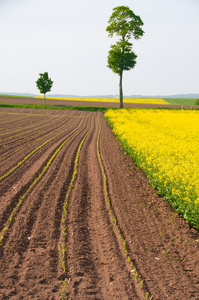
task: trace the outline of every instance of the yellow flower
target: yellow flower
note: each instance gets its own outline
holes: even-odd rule
[[[109,110],[105,113],[105,117],[112,123],[113,130],[122,142],[125,148],[132,149],[133,157],[139,165],[146,173],[149,178],[159,186],[169,190],[174,195],[189,202],[191,201],[198,205],[199,203],[199,143],[199,111],[191,110],[175,110],[139,109],[119,109],[117,110]]]

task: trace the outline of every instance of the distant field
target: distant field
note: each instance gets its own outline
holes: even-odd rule
[[[86,98],[81,97],[77,98],[67,97],[68,98],[50,97],[45,97],[48,99],[62,100],[77,101],[96,102],[105,102],[118,103],[120,99],[116,98]],[[161,98],[124,98],[123,101],[125,103],[134,103],[153,104],[163,104],[165,105],[170,104],[165,100],[164,100]],[[38,97],[33,97],[36,98],[44,98],[41,96],[36,96]]]
[[[90,102],[91,104],[92,102],[92,106],[100,106],[104,103],[107,103],[102,106],[107,106],[108,102],[110,107],[110,105],[115,107],[119,105],[119,99],[117,98],[100,98],[92,97],[94,98],[88,97],[75,97],[77,98],[71,97],[66,97],[68,98],[60,97],[46,97],[47,100],[50,100],[51,104],[55,104],[54,105],[58,104],[62,105],[62,101],[68,101],[67,105],[73,105],[71,106],[81,105],[81,101],[83,106],[91,106]],[[193,106],[196,99],[194,98],[124,98],[124,104],[128,105],[128,104],[132,106],[133,104],[138,105],[144,104],[151,105],[174,105],[183,106],[181,105],[188,106]],[[0,102],[5,103],[9,102],[10,103],[11,103],[11,99],[16,100],[12,102],[16,104],[17,98],[19,103],[24,103],[19,99],[27,99],[28,103],[36,104],[35,100],[40,101],[38,100],[43,101],[43,95],[41,96],[37,96],[33,97],[29,96],[1,95],[0,93]],[[8,99],[5,101],[6,97]]]
[[[190,98],[164,98],[164,100],[168,103],[172,105],[194,105],[194,103],[196,99]]]

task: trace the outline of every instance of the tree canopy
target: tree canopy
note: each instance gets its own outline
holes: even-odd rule
[[[143,36],[144,32],[141,28],[144,24],[140,17],[134,14],[134,12],[127,6],[119,6],[114,8],[113,7],[113,12],[108,22],[109,24],[105,30],[109,33],[109,37],[113,37],[114,33],[115,34],[120,37],[119,41],[112,45],[108,55],[108,66],[112,71],[120,76],[120,82],[119,84],[120,88],[119,92],[120,96],[120,107],[123,108],[123,96],[122,81],[123,71],[132,69],[135,65],[137,56],[132,50],[132,44],[128,41],[133,37],[137,40]]]
[[[141,27],[142,26],[144,25],[143,21],[141,20],[140,16],[135,15],[133,11],[127,6],[120,6],[113,8],[113,12],[108,22],[109,24],[106,29],[109,33],[109,37],[113,37],[114,32],[117,35],[122,37],[122,39],[128,41],[131,37],[132,35],[135,39],[139,39],[142,35],[143,36],[144,32]]]
[[[51,91],[52,86],[53,84],[53,82],[50,77],[49,79],[48,72],[43,72],[45,73],[40,73],[39,76],[40,76],[36,82],[37,88],[39,89],[40,93],[44,94],[44,102],[46,106],[45,100],[45,96],[47,92]]]
[[[109,51],[108,62],[108,67],[115,73],[119,75],[125,70],[129,70],[135,66],[136,62],[137,55],[131,50],[132,44],[128,42],[124,41],[120,41],[115,44],[116,45],[111,45],[111,50]]]

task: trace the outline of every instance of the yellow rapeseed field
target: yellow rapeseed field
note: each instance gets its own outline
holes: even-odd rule
[[[119,99],[117,98],[91,98],[75,97],[77,98],[71,97],[64,98],[58,97],[46,97],[47,99],[64,100],[77,101],[96,102],[104,102],[119,103]],[[123,101],[125,103],[134,103],[153,104],[161,104],[168,105],[169,103],[164,100],[160,98],[124,98]],[[43,98],[43,96],[37,96],[33,98]]]
[[[178,203],[177,207],[181,205],[185,201],[195,206],[199,206],[199,111],[191,110],[130,109],[120,109],[116,110],[108,110],[105,114],[106,118],[126,150],[133,158],[133,159],[145,172],[152,183],[153,187],[157,188],[161,194],[171,198]]]

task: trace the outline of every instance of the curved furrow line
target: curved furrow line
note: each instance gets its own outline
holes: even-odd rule
[[[13,138],[18,136],[18,135],[26,133],[32,131],[35,127],[46,126],[42,124],[48,124],[49,122],[49,120],[44,120],[46,121],[41,120],[40,122],[40,117],[37,124],[35,126],[35,122],[37,122],[37,118],[35,121],[31,126],[26,126],[28,125],[26,124],[30,125],[29,124],[30,121],[28,117],[25,121],[28,122],[27,123],[18,124],[17,125],[17,129],[10,131],[12,132],[7,132],[0,135],[0,141],[4,141],[4,140]],[[17,134],[15,134],[11,136],[6,136],[10,134],[17,133],[15,132],[20,132]],[[30,129],[29,130],[24,132],[24,125],[26,129]],[[33,118],[32,118],[33,120],[35,119]]]
[[[121,247],[123,248],[123,255],[126,256],[125,262],[127,270],[129,270],[130,268],[131,280],[135,282],[134,283],[133,285],[137,295],[139,299],[147,297],[147,298],[152,299],[149,293],[146,289],[146,287],[143,291],[143,280],[141,280],[137,270],[133,262],[133,260],[128,251],[125,238],[118,223],[116,216],[114,212],[114,209],[112,205],[108,187],[108,179],[106,174],[105,171],[100,152],[100,145],[101,127],[100,122],[98,117],[99,130],[97,140],[97,154],[103,179],[103,185],[105,196],[105,200],[110,216],[112,223],[112,224],[115,228],[115,234],[117,237]]]
[[[26,140],[30,138],[34,138],[35,136],[40,134],[48,130],[48,125],[47,123],[45,126],[41,127],[37,127],[35,131],[37,132],[33,134],[31,130],[29,135],[26,135],[27,132],[23,132],[23,134],[19,134],[19,136],[16,140],[15,137],[17,136],[12,136],[8,138],[7,139],[6,141],[2,139],[3,143],[2,141],[0,148],[3,149],[10,147],[15,147],[15,145]],[[14,139],[10,141],[7,140],[10,139]],[[45,130],[41,130],[43,127],[44,129]],[[54,124],[56,122],[55,120]],[[6,151],[8,151],[7,148]],[[44,128],[46,128],[47,126],[47,129]]]
[[[66,193],[64,204],[64,211],[63,213],[61,223],[62,221],[62,228],[61,233],[62,231],[61,240],[61,265],[62,273],[61,280],[62,288],[61,295],[61,299],[65,299],[66,291],[66,280],[64,277],[65,275],[67,262],[66,261],[66,254],[67,248],[66,244],[67,240],[66,236],[67,234],[67,227],[66,220],[67,222],[68,204],[69,198],[74,185],[74,183],[76,179],[78,171],[78,166],[81,149],[83,144],[85,140],[89,134],[92,128],[93,118],[89,129],[82,139],[79,145],[75,159],[74,167],[72,177]],[[64,281],[63,278],[65,279]]]
[[[49,119],[53,119],[53,118],[62,116],[63,115],[59,115],[45,114],[46,113],[40,114],[28,114],[26,113],[26,117],[25,119],[21,119],[21,118],[16,119],[17,127],[20,127],[24,126],[24,124],[26,124],[31,122],[34,127],[34,125],[36,120],[40,121],[41,124],[40,125],[43,123],[49,122]],[[12,124],[7,124],[10,125],[12,129],[15,121],[16,120],[11,119]],[[66,118],[67,114],[67,113],[66,113],[64,115]],[[24,112],[23,114],[20,115],[24,115]],[[20,130],[20,128],[19,129],[16,130]],[[68,113],[69,114],[70,114],[70,112]],[[7,114],[8,116],[8,113]],[[28,118],[27,116],[28,115]],[[6,127],[6,124],[5,125]]]
[[[70,127],[68,125],[68,132],[64,133],[58,137],[48,144],[43,147],[32,156],[14,172],[8,176],[0,182],[1,197],[0,208],[0,216],[1,212],[2,203],[7,203],[10,197],[13,198],[19,192],[21,188],[27,184],[27,183],[34,175],[42,167],[43,163],[48,157],[59,145],[63,140],[74,132],[75,128],[80,127],[83,123],[84,119],[80,118],[81,119],[75,121]],[[14,159],[14,160],[16,164],[16,157]],[[5,160],[4,164],[7,162]]]
[[[66,193],[66,188],[70,183],[73,172],[74,162],[78,147],[83,135],[88,131],[88,121],[79,133],[79,136],[75,135],[70,140],[60,151],[55,158],[51,166],[42,179],[27,197],[22,207],[16,216],[12,227],[12,231],[5,237],[3,250],[5,255],[0,263],[1,272],[7,278],[6,283],[12,278],[13,285],[15,286],[15,292],[20,298],[23,293],[30,297],[40,297],[43,299],[50,299],[54,296],[59,300],[60,290],[60,281],[59,277],[60,271],[58,267],[59,259],[59,239],[61,232],[61,223],[62,211]],[[9,294],[10,286],[4,282],[1,287]],[[13,276],[9,277],[5,267],[6,263]],[[40,285],[40,289],[36,290],[36,285]],[[12,250],[9,248],[12,244]]]
[[[47,149],[43,149],[42,153],[38,153],[38,155],[31,159],[31,165],[27,164],[21,165],[24,167],[19,168],[17,172],[12,176],[7,178],[6,182],[3,181],[1,190],[2,196],[1,194],[0,211],[0,230],[2,229],[5,223],[9,217],[11,213],[16,206],[19,198],[23,196],[23,195],[29,188],[34,182],[35,178],[37,178],[47,163],[49,159],[53,154],[67,138],[73,137],[74,133],[77,138],[81,134],[81,130],[85,127],[87,119],[83,120],[79,123],[73,124],[72,129],[68,132],[67,136],[62,137],[61,140],[56,141]],[[20,177],[20,181],[16,180]]]
[[[25,136],[23,136],[16,140],[9,142],[5,144],[0,147],[1,149],[5,149],[5,148],[9,147],[9,149],[8,150],[6,149],[7,152],[11,148],[14,148],[15,146],[15,145],[21,142],[25,142],[25,140],[32,138],[45,132],[48,132],[50,130],[49,125],[49,123],[44,126],[36,128],[36,133],[32,134],[32,132],[30,135],[23,137]],[[59,128],[60,125],[65,123],[65,120],[67,120],[71,117],[70,116],[66,118],[63,118],[61,121],[57,122],[57,120],[53,121],[55,122],[51,122],[51,127],[55,128]],[[44,128],[44,130],[40,130],[43,128]]]
[[[23,126],[24,126],[26,131],[24,131],[24,128],[18,129],[15,130],[9,133],[1,134],[2,138],[0,138],[0,142],[4,142],[4,141],[12,139],[22,135],[28,134],[26,133],[31,132],[34,130],[38,130],[45,127],[49,125],[50,120],[48,119],[49,120],[42,121],[35,124],[27,127],[26,124],[22,125]],[[21,131],[17,134],[11,135],[9,135],[19,131]],[[57,120],[54,121],[54,122],[55,123]],[[5,137],[3,136],[6,135]],[[35,121],[36,123],[36,120]]]
[[[11,118],[11,122],[7,124],[5,123],[0,125],[0,129],[2,130],[2,129],[4,130],[8,128],[8,130],[12,129],[13,131],[13,126],[21,127],[22,126],[21,123],[34,120],[34,119],[33,115],[32,118],[26,116],[24,119],[21,119],[20,117],[16,119]],[[7,120],[7,113],[6,115],[6,122]],[[0,136],[4,135],[5,134],[1,134]],[[2,116],[5,118],[5,115]],[[40,119],[39,117],[38,119]],[[7,128],[4,128],[5,127]]]
[[[133,163],[130,157],[125,156],[114,135],[110,130],[105,137],[101,136],[102,143],[107,147],[101,147],[101,154],[105,161],[104,167],[107,178],[107,190],[111,197],[111,201],[110,205],[113,213],[113,220],[120,231],[122,240],[125,241],[125,247],[128,252],[129,259],[135,267],[134,274],[137,272],[138,282],[142,284],[147,296],[153,297],[153,299],[183,299],[184,295],[187,299],[195,299],[199,295],[196,278],[197,268],[193,267],[189,268],[190,262],[186,261],[186,252],[182,251],[182,242],[176,242],[180,239],[178,233],[182,231],[183,225],[178,231],[176,227],[176,222],[169,222],[170,217],[175,219],[172,209],[158,197],[155,191],[148,185],[148,181],[142,172]],[[116,154],[114,160],[111,159],[113,151]],[[106,128],[107,125],[104,120],[102,129]],[[197,247],[192,253],[198,254]],[[191,270],[192,277],[189,275],[187,270]],[[170,236],[171,229],[173,226],[172,235]],[[184,231],[186,230],[184,223]],[[188,247],[184,246],[184,250]]]
[[[51,142],[56,138],[68,131],[71,128],[67,128],[67,129],[59,133],[46,141],[37,147],[33,150],[21,160],[14,166],[10,169],[6,171],[5,172],[4,174],[0,175],[0,182],[3,178],[4,179],[12,173],[20,166],[29,158],[36,152],[42,148],[43,147],[50,142]],[[77,120],[73,125],[72,127],[76,124]]]
[[[122,249],[114,232],[106,206],[104,196],[103,180],[98,159],[97,150],[97,141],[99,130],[99,126],[96,113],[92,130],[82,147],[78,160],[79,160],[74,184],[69,192],[69,196],[66,200],[63,220],[62,261],[61,265],[63,274],[60,276],[62,287],[61,299],[69,298],[70,299],[114,299],[114,297],[125,299],[144,299],[136,289],[130,275],[130,271],[126,267],[124,261],[125,260]]]
[[[3,228],[0,233],[0,243],[1,243],[6,233],[10,226],[14,216],[18,210],[18,209],[21,205],[24,199],[33,188],[38,182],[50,166],[52,162],[56,156],[63,147],[69,140],[71,138],[77,133],[78,133],[83,126],[83,125],[79,128],[72,134],[64,140],[61,144],[54,152],[43,168],[42,170],[34,180],[27,190],[21,196],[18,200],[17,204],[16,205],[12,211],[8,219],[5,223]]]
[[[132,251],[128,251],[130,250],[128,241],[130,241],[134,238],[128,238],[128,235],[125,234],[133,229],[131,228],[127,228],[129,229],[124,231],[118,221],[117,214],[115,210],[114,206],[109,195],[109,181],[106,174],[100,153],[99,142],[100,139],[101,127],[99,123],[100,128],[97,143],[97,147],[98,157],[102,174],[103,178],[104,192],[105,190],[106,200],[109,210],[112,222],[115,228],[116,228],[117,234],[123,248],[126,258],[131,269],[131,273],[133,276],[137,286],[137,289],[140,289],[143,297],[145,293],[145,295],[146,299],[151,299],[153,298],[150,294],[146,281],[144,281],[143,277],[140,271],[139,270],[138,265]]]
[[[1,155],[5,155],[6,156],[1,157],[0,156],[0,161],[2,161],[10,157],[15,154],[19,151],[24,149],[34,144],[50,135],[51,135],[55,132],[59,130],[65,126],[68,125],[69,122],[73,120],[74,117],[69,118],[71,119],[68,118],[67,122],[61,125],[60,123],[58,128],[58,126],[54,127],[52,124],[51,128],[49,128],[46,130],[41,131],[31,136],[31,138],[33,138],[37,135],[40,134],[41,136],[37,140],[33,139],[32,143],[31,140],[27,141],[25,145],[20,147],[16,149],[12,152],[8,151],[10,152],[6,155],[4,153]],[[50,129],[53,128],[53,131]],[[47,135],[46,133],[47,131]],[[45,134],[42,134],[43,133]]]
[[[22,120],[21,119],[20,117],[16,118],[13,118],[13,116],[7,113],[3,113],[1,114],[1,118],[0,129],[3,130],[4,130],[4,127],[9,128],[9,129],[14,127],[12,126],[16,123],[18,126],[18,122]],[[8,123],[5,123],[5,121],[7,122],[9,120],[11,121]]]
[[[32,138],[37,135],[41,134],[43,132],[49,131],[49,123],[44,126],[36,128],[37,129],[35,134],[33,136],[32,133],[30,135],[23,137],[25,136],[23,136],[16,140],[9,142],[3,144],[0,148],[4,149],[5,148],[12,146],[14,147],[15,145],[21,142],[23,142],[27,139]],[[61,120],[57,118],[56,120],[51,122],[50,125],[55,127],[53,128],[59,128],[57,127],[61,125],[59,124],[64,124],[66,119],[67,120],[71,118],[71,117],[75,117],[75,115],[73,113],[68,116],[68,115],[62,117]],[[44,130],[41,131],[42,127]],[[38,129],[38,133],[37,131]]]

